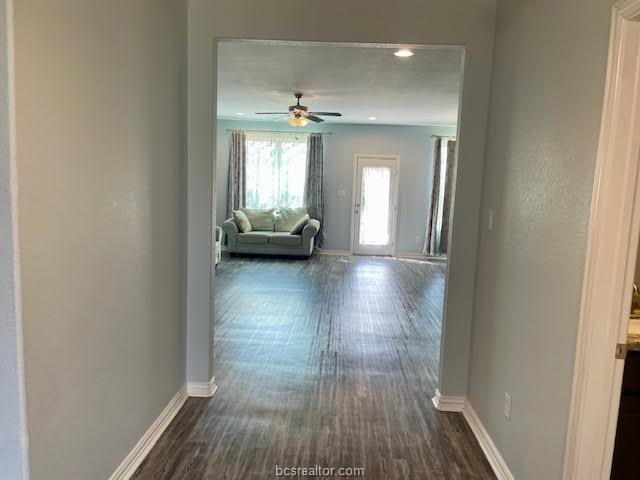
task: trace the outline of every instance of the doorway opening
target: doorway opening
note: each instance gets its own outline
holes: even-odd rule
[[[441,228],[449,224],[451,216],[432,203],[433,185],[441,186],[440,139],[457,136],[464,51],[457,47],[411,47],[412,56],[395,56],[401,46],[329,44],[224,40],[217,43],[216,222],[219,232],[220,260],[215,268],[215,308],[214,365],[219,392],[207,415],[217,417],[207,436],[215,439],[232,432],[236,440],[258,455],[251,464],[238,465],[232,453],[205,460],[213,472],[241,468],[243,478],[260,478],[274,472],[272,462],[290,466],[340,462],[364,470],[373,478],[426,476],[440,472],[445,458],[451,468],[491,478],[491,470],[464,419],[441,417],[430,402],[436,392],[447,264],[433,261],[426,250],[429,220],[439,215]],[[395,454],[366,433],[378,429],[402,451],[416,452],[415,459],[397,464]],[[420,434],[409,440],[401,432],[408,421],[420,426]],[[434,437],[443,454],[433,456]],[[351,200],[361,199],[357,213]],[[459,450],[459,459],[448,454]]]
[[[619,414],[625,415],[624,408],[619,409],[628,346],[632,292],[640,232],[640,91],[640,0],[630,0],[617,3],[613,9],[607,76],[588,236],[571,404],[563,478],[567,480],[610,479]]]

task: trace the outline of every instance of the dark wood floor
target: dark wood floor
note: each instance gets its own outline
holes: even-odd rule
[[[215,371],[219,389],[213,399],[190,399],[137,471],[134,479],[225,479],[242,480],[275,478],[275,466],[364,467],[367,479],[495,479],[479,447],[461,415],[437,412],[431,404],[437,375],[444,265],[369,257],[314,256],[308,261],[261,258],[224,258],[217,270],[216,292]]]

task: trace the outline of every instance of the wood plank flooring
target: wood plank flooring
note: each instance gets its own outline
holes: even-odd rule
[[[437,412],[431,404],[437,375],[444,276],[444,265],[375,257],[344,257],[315,255],[309,260],[224,257],[216,272],[215,374],[219,388],[214,399],[189,399],[133,477],[137,479],[216,479],[243,480],[276,478],[275,466],[364,467],[367,479],[495,479],[477,443],[461,415]]]

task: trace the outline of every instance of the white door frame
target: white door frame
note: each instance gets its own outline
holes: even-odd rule
[[[572,393],[563,476],[563,480],[604,480],[609,478],[613,453],[624,362],[615,358],[616,344],[626,343],[633,277],[640,230],[640,187],[639,174],[640,152],[640,13],[640,0],[624,0],[613,7],[607,75],[589,226]]]
[[[391,256],[395,257],[397,254],[397,226],[399,214],[399,189],[400,167],[400,155],[362,154],[357,152],[354,156],[352,191],[352,198],[350,218],[351,227],[350,250],[350,254],[353,255],[355,250],[355,239],[356,235],[355,216],[355,210],[357,191],[357,171],[359,158],[370,158],[386,160],[394,160],[396,164],[396,168],[395,191],[393,200],[395,207],[395,217],[392,223],[390,235],[393,243]]]

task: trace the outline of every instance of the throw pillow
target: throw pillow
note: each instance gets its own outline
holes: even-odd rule
[[[290,232],[294,225],[307,213],[307,209],[305,207],[297,208],[279,207],[276,212],[275,217],[275,231],[282,232]]]
[[[300,235],[305,226],[310,218],[308,214],[305,214],[303,217],[298,220],[290,231],[290,234],[295,235]]]
[[[274,214],[273,216],[274,209],[252,209],[242,208],[242,210],[247,217],[251,225],[253,231],[274,231]]]
[[[240,232],[243,233],[252,232],[252,226],[247,216],[243,211],[239,210],[233,210],[233,218]]]

